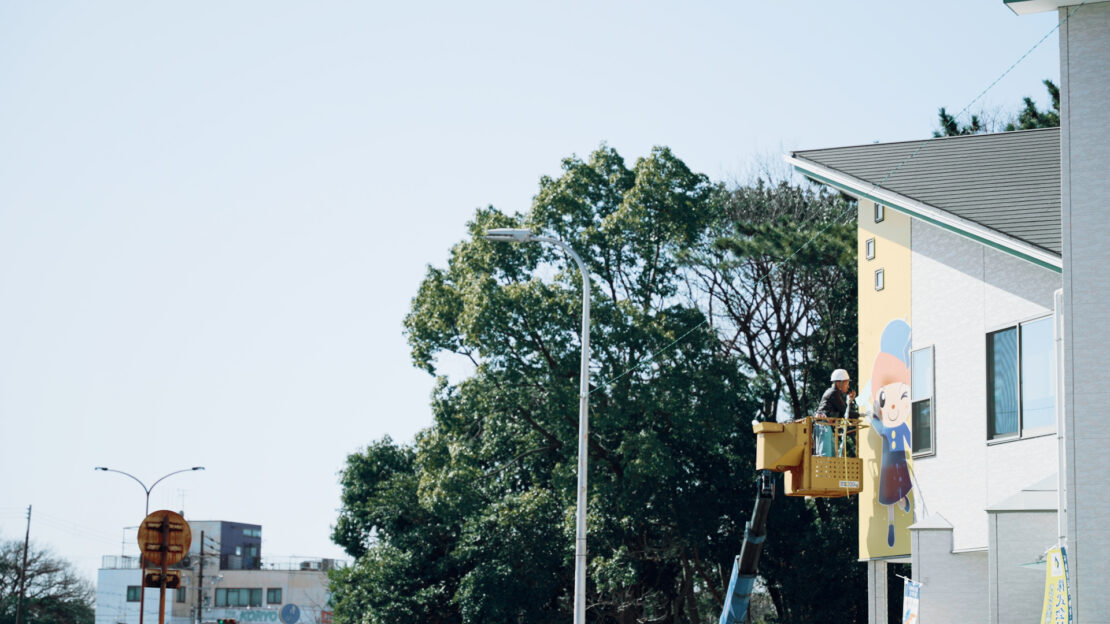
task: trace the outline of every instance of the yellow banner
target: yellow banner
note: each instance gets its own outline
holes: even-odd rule
[[[1072,618],[1068,580],[1066,550],[1062,547],[1056,547],[1046,552],[1046,580],[1043,607],[1041,620],[1042,624],[1068,624],[1072,623]]]

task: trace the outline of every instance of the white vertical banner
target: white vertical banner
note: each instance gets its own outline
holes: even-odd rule
[[[918,624],[919,597],[921,584],[908,579],[904,579],[903,608],[903,613],[902,624]]]

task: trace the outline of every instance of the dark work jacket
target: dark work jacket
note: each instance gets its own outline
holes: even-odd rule
[[[841,393],[836,387],[834,382],[823,394],[816,412],[819,415],[831,418],[843,418],[847,407],[846,400],[846,395]],[[850,414],[849,416],[855,416]]]

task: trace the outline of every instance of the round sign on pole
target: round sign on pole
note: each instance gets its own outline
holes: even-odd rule
[[[180,514],[167,510],[159,510],[149,514],[140,525],[137,538],[143,557],[152,566],[170,565],[178,562],[186,555],[191,544],[191,533],[189,525]]]
[[[288,604],[284,605],[280,612],[280,619],[285,624],[296,624],[300,618],[300,610],[298,606],[289,602]]]

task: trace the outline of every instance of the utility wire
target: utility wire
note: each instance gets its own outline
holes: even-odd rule
[[[590,393],[606,387],[637,370],[654,360],[656,356],[668,350],[696,330],[710,322],[711,318],[707,317],[664,347],[646,357],[634,366],[613,378],[599,383]],[[755,279],[754,284],[774,276],[775,272],[819,237],[836,225],[841,225],[840,221],[849,210],[855,210],[854,206],[848,206],[826,225],[763,275]]]
[[[1075,12],[1088,1],[1083,0],[1080,4],[1071,9],[1065,17],[1061,20],[1028,50],[1004,71],[989,85],[970,101],[966,106],[953,116],[953,120],[958,119],[970,110],[972,106],[984,96],[1006,76],[1022,62],[1064,24],[1068,21]],[[879,182],[874,184],[875,188],[882,187],[885,182],[908,162],[919,154],[921,150],[934,139],[944,137],[933,137],[922,142],[917,149],[884,176]]]
[[[959,119],[969,111],[974,104],[984,96],[1064,24],[1068,21],[1077,10],[1086,4],[1088,0],[1083,0],[1080,4],[1071,9],[1068,14],[976,96],[953,117],[954,120]],[[696,330],[711,321],[707,317],[663,348],[649,355],[633,366],[616,376],[601,382],[594,388],[589,391],[591,395],[595,391],[606,387],[641,368],[652,361],[660,354],[668,350]],[[775,271],[800,252],[839,221],[843,214],[815,234],[764,275],[753,281],[757,283],[772,276]],[[931,137],[921,142],[917,149],[887,173],[874,187],[880,187],[893,175],[907,163],[918,155],[925,146],[940,137]]]

